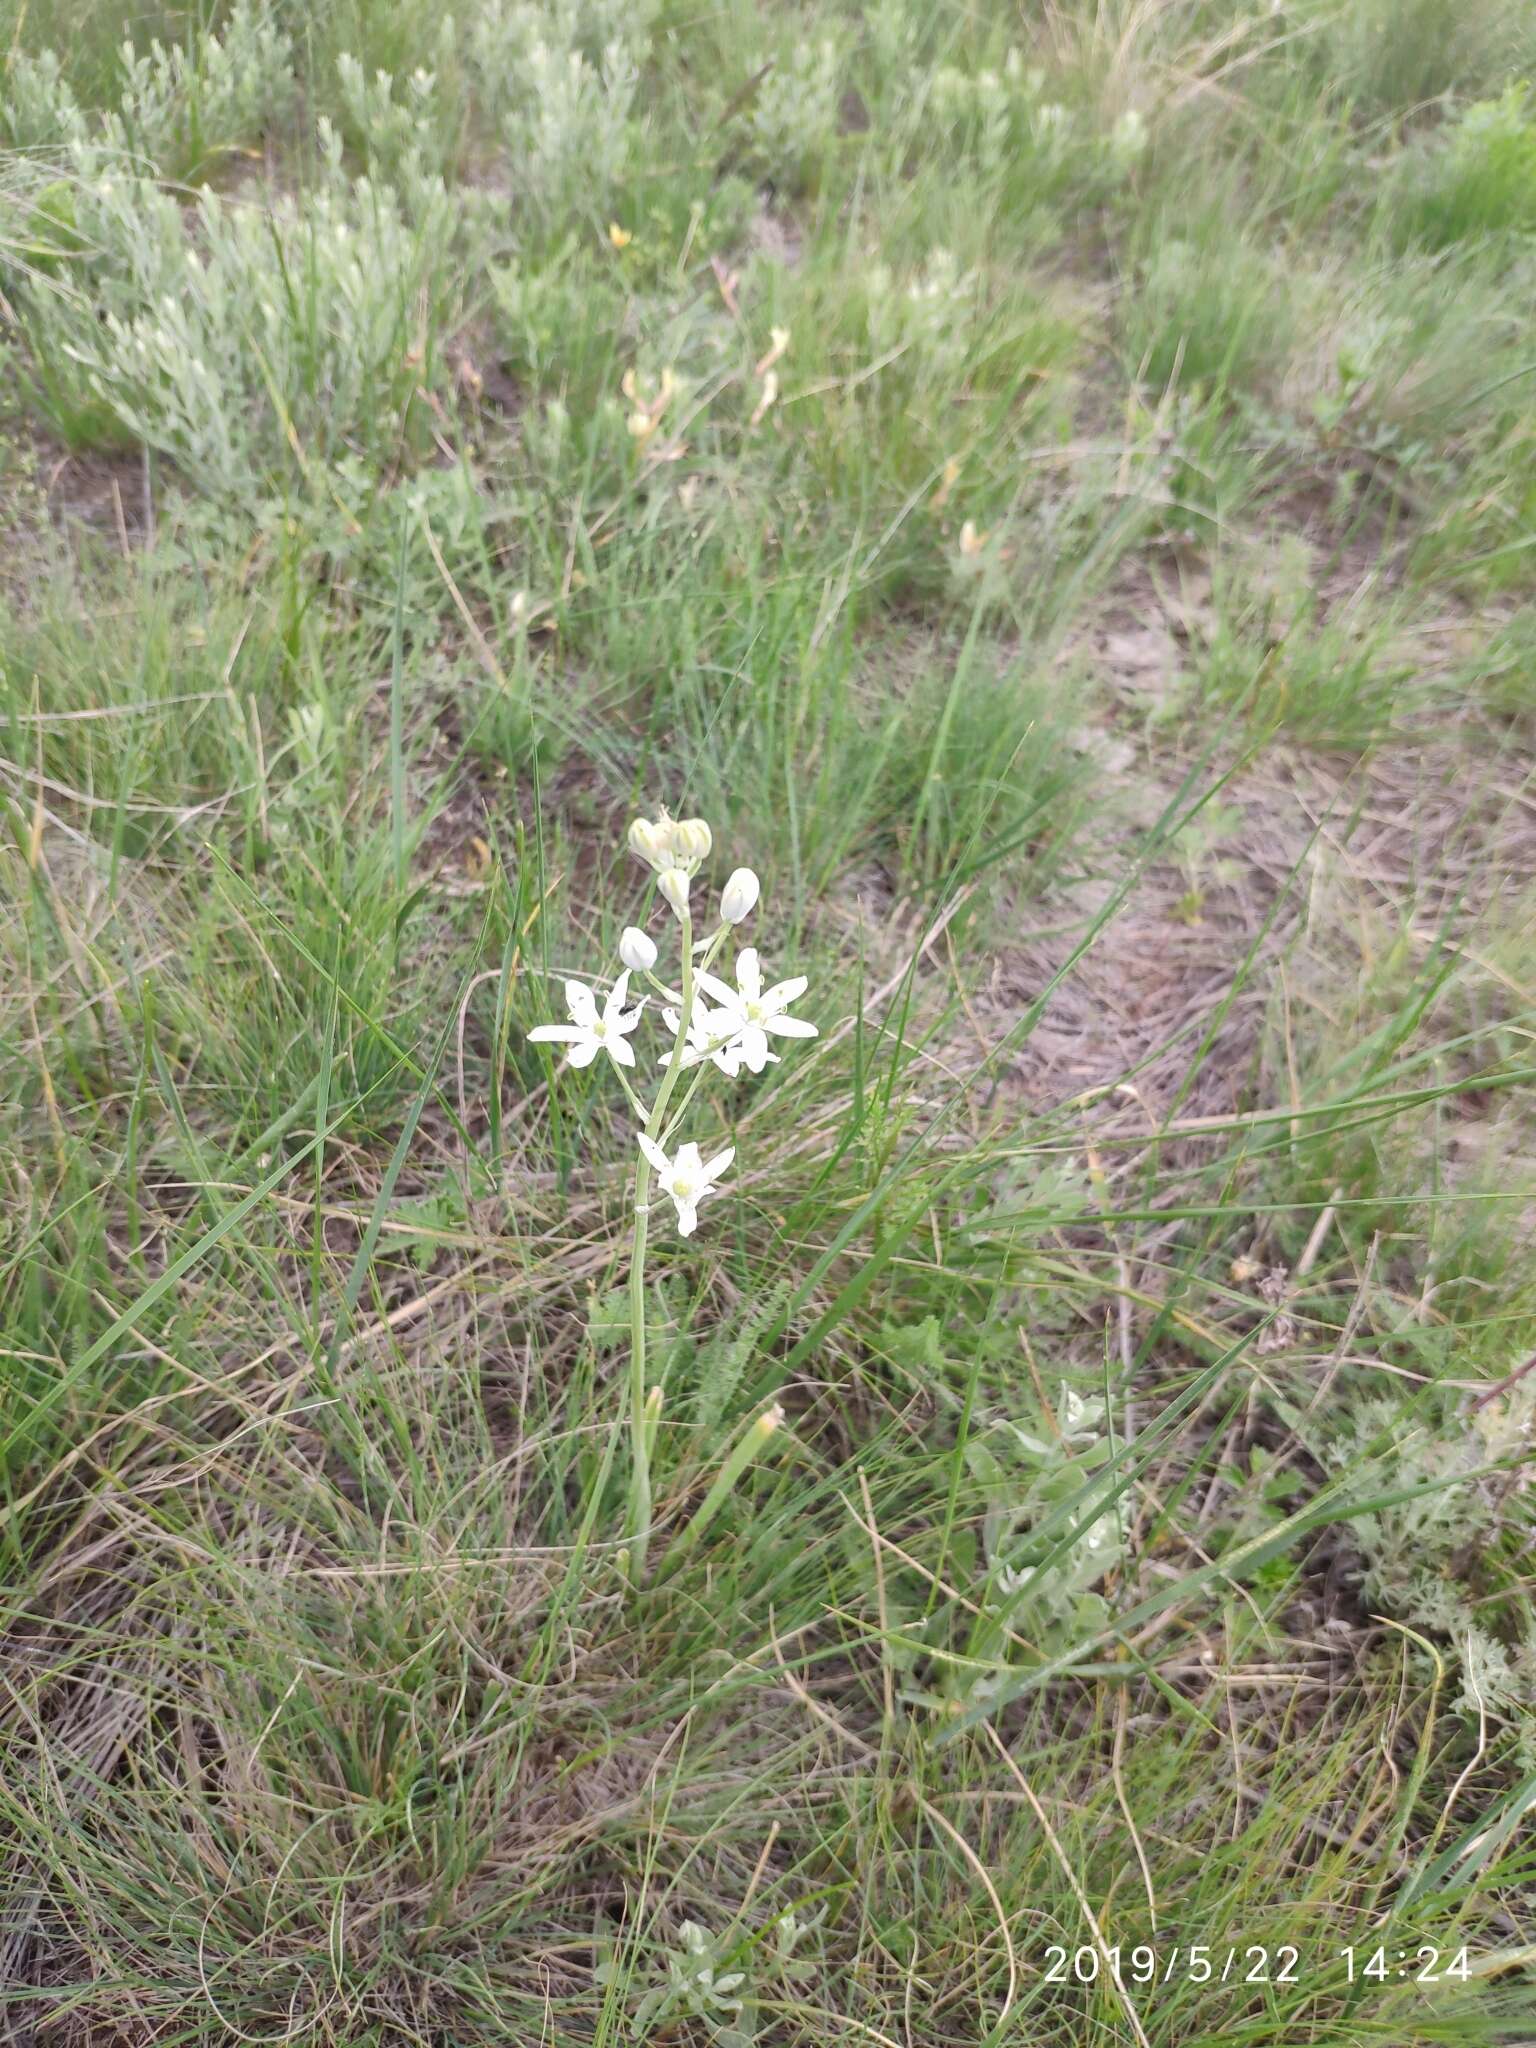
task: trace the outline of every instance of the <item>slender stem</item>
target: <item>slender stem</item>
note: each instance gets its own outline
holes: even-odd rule
[[[668,1121],[658,1140],[664,1147],[681,1122],[694,1096],[707,1073],[709,1064],[708,1060],[700,1060],[693,1070],[690,1082],[679,1105]],[[722,924],[713,936],[710,944],[694,971],[696,976],[710,970],[730,927]],[[691,1003],[687,1010],[691,1016]],[[674,1062],[677,1056],[674,1050]]]
[[[631,1332],[630,1399],[632,1462],[626,1530],[629,1539],[631,1579],[637,1583],[643,1580],[651,1514],[650,1468],[646,1438],[645,1256],[647,1248],[650,1165],[642,1156],[636,1170],[634,1232],[629,1284]]]
[[[648,1114],[646,1107],[616,1061],[611,1061],[613,1070],[626,1096],[640,1123],[641,1127],[645,1127]]]
[[[733,927],[723,921],[711,936],[706,950],[694,969],[695,977],[711,968],[724,940]],[[671,989],[651,970],[646,970],[645,978],[652,987],[669,1005],[676,1006],[681,1000],[678,991]]]
[[[634,1232],[629,1287],[631,1353],[629,1381],[632,1459],[626,1533],[629,1540],[631,1582],[644,1582],[652,1512],[649,1442],[651,1433],[647,1415],[645,1264],[652,1168],[642,1152],[636,1167]],[[665,1071],[644,1131],[648,1138],[656,1139],[664,1126],[666,1107],[680,1075],[693,998],[692,920],[686,909],[680,917],[682,964],[679,1024],[670,1062]]]
[[[658,1141],[665,1147],[682,1121],[693,1098],[707,1071],[708,1062],[701,1061],[694,1069],[688,1086],[679,1104]]]
[[[701,1505],[664,1555],[664,1567],[685,1554],[702,1536],[749,1466],[779,1430],[784,1420],[784,1411],[776,1400],[753,1421],[730,1453]]]
[[[707,949],[698,964],[696,972],[701,973],[709,971],[726,937],[733,927],[723,922],[713,934]]]

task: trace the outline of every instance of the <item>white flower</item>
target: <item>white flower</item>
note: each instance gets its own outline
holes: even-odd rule
[[[627,969],[616,979],[599,1016],[593,992],[583,983],[567,979],[564,989],[571,1023],[540,1026],[528,1033],[529,1042],[554,1042],[568,1044],[567,1063],[573,1068],[585,1068],[593,1062],[599,1051],[606,1051],[616,1064],[626,1067],[635,1066],[635,1052],[626,1039],[639,1022],[644,1000],[627,1015],[623,1009],[630,975]]]
[[[764,991],[758,952],[751,948],[742,950],[736,964],[737,987],[733,989],[709,973],[700,974],[700,985],[733,1020],[741,1058],[751,1072],[760,1073],[771,1058],[767,1034],[799,1038],[816,1037],[819,1031],[814,1024],[784,1014],[788,1005],[806,991],[806,977],[788,979]]]
[[[644,931],[635,927],[626,927],[622,933],[618,949],[621,962],[626,969],[636,972],[647,972],[655,966],[657,955],[656,945]]]
[[[637,817],[628,828],[628,843],[632,852],[653,867],[660,868],[667,866],[670,859],[670,820],[650,821]]]
[[[720,912],[723,922],[733,925],[738,924],[751,914],[760,896],[760,883],[756,873],[747,867],[735,869],[728,879],[721,896]]]
[[[711,1060],[728,1078],[737,1078],[741,1067],[738,1022],[734,1013],[719,1009],[712,1010],[696,997],[681,1063],[685,1069]],[[675,1039],[680,1024],[680,1012],[675,1008],[663,1009],[663,1020]],[[661,1065],[670,1065],[673,1054],[669,1052],[661,1056]],[[779,1056],[769,1053],[767,1058],[776,1062]]]
[[[670,850],[674,859],[681,863],[697,864],[708,857],[713,845],[712,831],[707,822],[699,818],[672,822],[668,835]]]
[[[692,1142],[682,1144],[671,1161],[660,1145],[642,1133],[636,1138],[643,1154],[656,1171],[658,1187],[671,1198],[676,1208],[679,1233],[684,1236],[692,1235],[697,1223],[697,1204],[716,1190],[716,1185],[733,1160],[735,1148],[727,1148],[707,1162],[701,1160],[699,1147]]]
[[[627,839],[631,851],[659,872],[673,867],[686,868],[690,873],[711,853],[713,842],[712,830],[704,819],[673,820],[663,808],[655,822],[638,817],[629,825]]]
[[[683,868],[669,865],[660,872],[657,879],[658,890],[680,919],[687,914],[689,895],[689,875]]]

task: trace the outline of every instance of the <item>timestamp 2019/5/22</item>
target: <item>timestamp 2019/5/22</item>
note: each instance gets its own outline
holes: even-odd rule
[[[1147,1986],[1157,1983],[1297,1983],[1302,1962],[1301,1951],[1292,1945],[1176,1944],[1163,1949],[1144,1943],[1130,1948],[1084,1946],[1072,1949],[1057,1944],[1045,1949],[1044,1981],[1090,1983],[1102,1975],[1126,1985]]]
[[[1102,1975],[1115,1982],[1144,1987],[1159,1983],[1279,1985],[1301,1983],[1304,1962],[1301,1950],[1293,1945],[1236,1944],[1174,1945],[1164,1950],[1145,1943],[1130,1948],[1052,1945],[1045,1950],[1043,1974],[1046,1983],[1091,1983]],[[1473,1974],[1468,1949],[1447,1950],[1426,1945],[1409,1948],[1351,1946],[1334,1950],[1329,1961],[1342,1966],[1347,1983],[1410,1982],[1427,1985],[1443,1982],[1466,1983]]]

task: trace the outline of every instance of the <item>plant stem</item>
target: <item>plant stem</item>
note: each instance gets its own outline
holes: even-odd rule
[[[707,1071],[706,1063],[701,1062],[695,1069],[687,1090],[659,1140],[664,1149],[681,1123],[693,1098]]]
[[[647,1243],[650,1165],[642,1158],[636,1170],[634,1233],[630,1274],[631,1357],[630,1364],[630,1400],[632,1455],[626,1534],[629,1540],[630,1576],[635,1583],[643,1582],[651,1514],[650,1464],[646,1440],[645,1260]]]
[[[630,1488],[626,1523],[632,1583],[644,1582],[652,1512],[646,1372],[645,1281],[651,1166],[642,1153],[635,1170],[635,1218],[629,1289],[631,1344],[629,1386],[632,1454]],[[669,1062],[645,1127],[645,1136],[656,1140],[663,1129],[667,1104],[679,1078],[692,1009],[694,976],[691,915],[685,910],[680,917],[682,962],[680,1023]]]
[[[664,1566],[683,1556],[702,1536],[749,1466],[772,1439],[783,1423],[783,1409],[776,1400],[753,1421],[730,1453],[701,1505],[665,1554]]]
[[[648,1111],[636,1091],[627,1080],[622,1070],[614,1063],[613,1071],[623,1090],[642,1127],[645,1127]]]
[[[697,1090],[709,1072],[709,1062],[701,1060],[694,1070],[692,1078],[682,1099],[657,1141],[665,1147],[681,1122]],[[710,970],[730,927],[722,925],[714,935],[707,950],[694,969],[695,977]],[[685,1013],[691,1015],[691,1003]]]

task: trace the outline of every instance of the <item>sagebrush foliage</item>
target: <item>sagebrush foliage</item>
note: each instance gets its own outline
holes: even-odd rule
[[[1479,1565],[1521,1530],[1529,1515],[1525,1474],[1536,1433],[1536,1392],[1524,1381],[1507,1395],[1487,1404],[1446,1406],[1404,1435],[1398,1406],[1384,1395],[1352,1402],[1321,1437],[1310,1423],[1300,1423],[1329,1468],[1345,1476],[1348,1490],[1363,1503],[1387,1491],[1411,1496],[1352,1516],[1350,1527],[1359,1550],[1361,1590],[1367,1603],[1443,1642],[1460,1679],[1455,1704],[1473,1721],[1483,1716],[1510,1727],[1536,1767],[1532,1714],[1536,1707],[1536,1633],[1507,1623],[1520,1609],[1483,1578]],[[1495,1604],[1506,1619],[1502,1635],[1489,1621]]]
[[[188,177],[215,167],[222,157],[289,113],[297,93],[294,40],[267,0],[235,0],[220,29],[171,46],[154,39],[144,51],[125,41],[120,50],[117,102],[96,121],[83,110],[66,78],[58,51],[13,54],[0,100],[0,135],[12,148],[49,154],[92,140],[103,157],[130,158],[140,169],[170,177]]]

